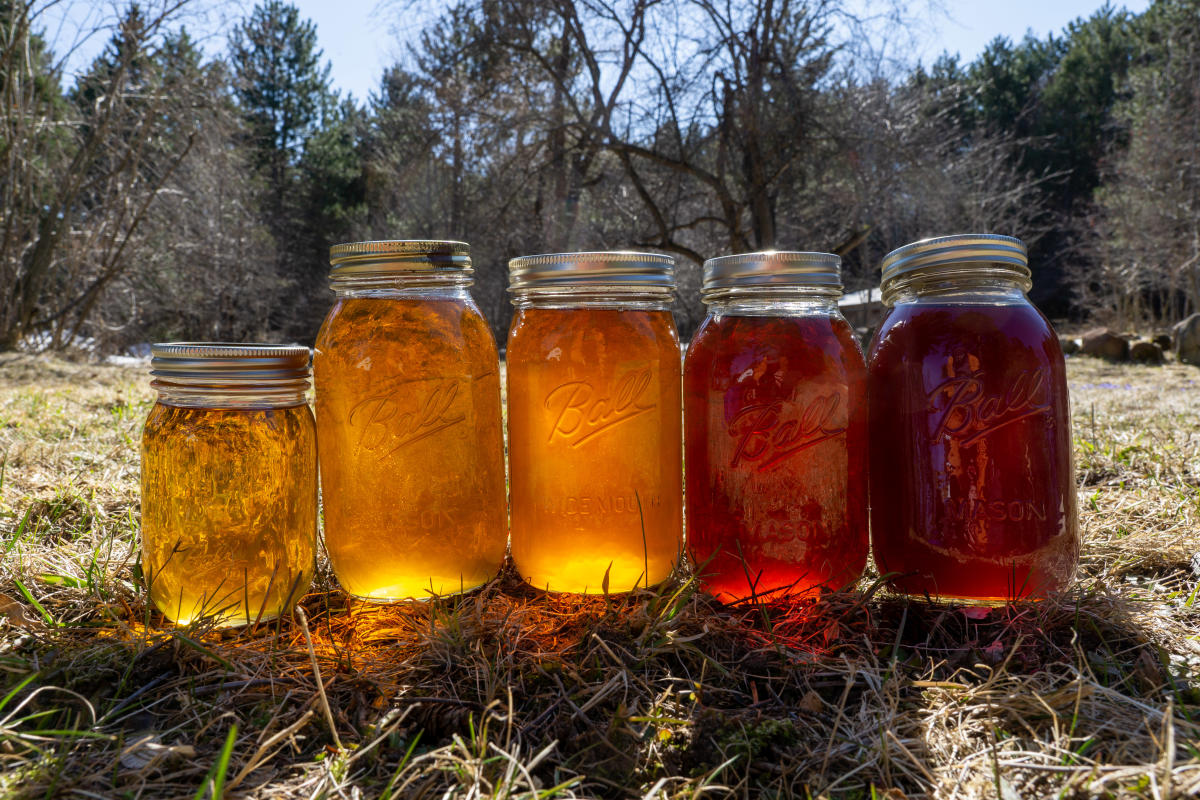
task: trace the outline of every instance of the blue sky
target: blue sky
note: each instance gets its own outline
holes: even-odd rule
[[[331,77],[336,88],[363,100],[375,89],[384,68],[402,58],[406,43],[444,3],[402,0],[293,0],[303,16],[316,23],[320,45],[332,66]],[[929,63],[944,50],[961,54],[963,61],[971,61],[997,34],[1020,40],[1028,30],[1040,37],[1059,31],[1074,18],[1090,15],[1103,4],[1097,0],[913,0],[920,23],[917,30],[907,32],[913,42],[912,59]],[[57,54],[63,55],[75,40],[74,31],[98,21],[111,21],[116,0],[93,2],[78,0],[51,8],[46,17],[45,29],[51,39],[58,38]],[[223,47],[226,34],[252,2],[196,4],[187,26],[199,35],[207,51],[214,54]],[[72,82],[70,75],[84,69],[108,37],[96,37],[78,43],[68,59],[66,85]],[[1149,0],[1127,0],[1113,3],[1139,13],[1149,5]]]
[[[1105,4],[1099,0],[1008,0],[984,2],[977,0],[950,0],[944,3],[942,13],[934,13],[930,19],[930,32],[922,52],[923,60],[929,62],[944,50],[961,53],[964,61],[971,61],[996,35],[1003,35],[1017,41],[1030,31],[1040,38],[1051,32],[1059,33],[1073,19],[1090,16]],[[1139,14],[1150,5],[1149,0],[1126,0],[1111,3],[1116,8],[1124,8]]]

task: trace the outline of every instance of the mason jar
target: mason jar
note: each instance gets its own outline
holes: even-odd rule
[[[1065,363],[1056,334],[1025,294],[1032,284],[1026,249],[1019,239],[986,233],[930,238],[894,250],[882,261],[882,298],[887,310],[871,344],[869,362],[872,536],[876,562],[895,590],[912,595],[989,604],[1022,598],[1040,598],[1069,584],[1080,550]]]
[[[853,331],[837,307],[842,291],[839,256],[827,253],[772,251],[725,256],[705,262],[702,295],[709,312],[689,345],[684,369],[687,541],[695,572],[703,588],[724,602],[789,594],[800,596],[852,586],[864,569],[868,547],[866,364]]]
[[[669,308],[674,292],[674,262],[670,256],[628,252],[590,252],[519,257],[510,261],[510,290],[516,310],[508,338],[507,364],[513,560],[522,577],[535,587],[558,592],[622,592],[658,584],[671,574],[681,550],[681,364],[679,339]]]
[[[159,394],[144,427],[141,444],[142,531],[142,570],[152,603],[170,620],[183,625],[205,619],[223,627],[269,620],[288,611],[308,589],[314,572],[317,523],[316,443],[313,416],[303,396],[309,385],[309,351],[308,347],[247,344],[167,343],[152,345],[152,386]]]
[[[468,292],[473,274],[467,243],[442,241],[373,241],[333,245],[330,278],[336,299],[321,328],[315,345],[314,372],[326,549],[338,579],[349,594],[378,602],[422,599],[459,593],[486,583],[500,570],[508,536],[498,351],[494,337]]]

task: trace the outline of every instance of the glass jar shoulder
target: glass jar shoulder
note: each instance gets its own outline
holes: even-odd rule
[[[869,349],[869,361],[873,364],[890,356],[908,359],[924,354],[939,359],[947,350],[962,351],[980,347],[1008,346],[1015,357],[1024,356],[1038,360],[1062,361],[1062,354],[1058,339],[1049,320],[1023,295],[998,302],[982,299],[974,302],[939,298],[925,298],[897,303],[886,312],[875,333]]]
[[[160,401],[153,406],[143,429],[142,442],[143,450],[179,446],[185,443],[202,443],[210,445],[242,448],[267,445],[273,442],[293,442],[302,445],[315,440],[315,421],[308,404],[258,409],[192,407],[168,404]]]
[[[777,364],[799,379],[819,377],[856,381],[864,378],[866,368],[862,350],[849,323],[839,314],[835,312],[792,316],[732,315],[710,314],[703,322],[689,345],[684,372],[708,375],[714,380],[736,380],[738,375],[761,368],[764,363]]]
[[[336,366],[370,370],[384,363],[412,372],[438,372],[441,365],[466,361],[493,368],[498,358],[496,342],[486,321],[469,295],[463,291],[423,295],[368,296],[339,297],[327,315],[316,340],[314,359],[314,371]]]
[[[603,308],[523,308],[515,313],[508,337],[508,358],[580,360],[635,350],[657,350],[679,353],[679,337],[670,311]]]

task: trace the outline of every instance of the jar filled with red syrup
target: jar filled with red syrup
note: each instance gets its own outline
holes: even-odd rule
[[[1038,599],[1067,586],[1074,572],[1080,548],[1077,518],[1068,395],[1063,354],[1053,328],[1025,295],[1032,283],[1024,242],[1007,236],[970,234],[935,238],[909,244],[888,254],[882,262],[882,300],[887,309],[871,344],[869,360],[872,539],[876,563],[894,590],[911,595],[988,605],[1023,598]]]
[[[839,256],[826,253],[774,251],[713,258],[705,263],[702,296],[709,313],[688,347],[684,370],[687,535],[689,551],[701,586],[724,602],[784,595],[807,595],[848,586],[861,576],[868,550],[866,365],[853,331],[837,308],[842,291]]]

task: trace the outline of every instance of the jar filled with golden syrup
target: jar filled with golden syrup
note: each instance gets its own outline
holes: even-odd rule
[[[894,589],[907,594],[988,604],[1023,598],[1040,598],[1069,584],[1080,552],[1065,363],[1056,334],[1024,293],[1032,286],[1025,245],[1016,238],[992,235],[956,235],[920,241],[895,250],[882,262],[882,299],[888,309],[873,339],[869,360],[872,537],[876,562]]]
[[[307,590],[314,574],[317,521],[316,426],[304,396],[309,384],[309,351],[308,347],[247,344],[168,343],[152,345],[151,373],[158,396],[145,425],[141,445],[142,533],[142,568],[151,601],[168,619],[183,625],[206,617],[222,627],[268,620],[289,611]]]
[[[517,570],[533,587],[560,592],[622,592],[657,584],[670,576],[682,548],[681,362],[678,336],[669,307],[674,291],[674,262],[670,256],[627,252],[594,252],[521,257],[510,261],[510,291],[517,310],[509,333],[507,355],[509,448],[512,507],[512,554]]]
[[[837,308],[841,293],[840,258],[835,254],[775,251],[726,256],[705,262],[702,296],[710,311],[689,345],[684,370],[687,544],[698,578],[706,590],[725,602],[786,594],[801,596],[852,585],[863,572],[868,550],[866,364],[854,333]]]
[[[316,339],[314,369],[326,549],[339,582],[354,597],[382,601],[425,599],[459,593],[483,585],[500,570],[508,536],[498,350],[493,335],[468,292],[473,272],[467,243],[439,241],[374,241],[333,245],[331,249],[331,284],[337,298]]]

